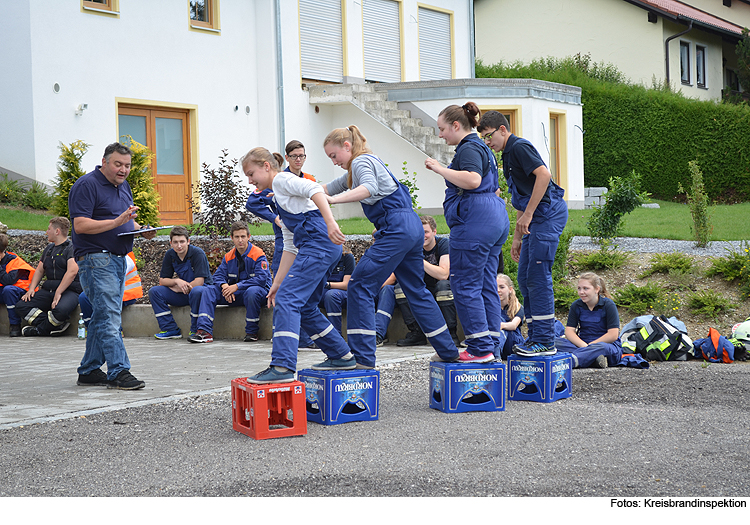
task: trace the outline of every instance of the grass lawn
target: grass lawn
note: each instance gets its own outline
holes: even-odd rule
[[[36,230],[46,231],[49,224],[49,220],[54,217],[50,212],[45,213],[37,211],[33,212],[28,211],[19,208],[2,206],[0,209],[0,221],[11,229]]]
[[[691,231],[692,221],[688,205],[662,201],[655,201],[660,205],[660,209],[640,208],[623,218],[623,236],[632,237],[648,237],[678,240],[695,240]],[[714,227],[711,240],[750,240],[750,231],[747,226],[750,222],[750,202],[732,205],[719,205],[711,208],[711,220]],[[0,207],[0,221],[12,229],[21,229],[45,231],[52,216],[8,207]],[[567,228],[575,235],[589,236],[586,222],[594,210],[570,210]],[[373,228],[372,224],[365,218],[339,220],[339,226],[346,235],[371,235]],[[264,222],[257,226],[250,225],[250,235],[273,235],[272,226]],[[448,234],[449,230],[443,216],[435,216],[439,234]]]

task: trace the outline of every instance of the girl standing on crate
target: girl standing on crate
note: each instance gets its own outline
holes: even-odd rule
[[[324,186],[330,204],[360,202],[366,216],[375,225],[374,242],[361,258],[350,279],[348,289],[347,331],[349,345],[357,361],[357,368],[373,368],[375,364],[376,337],[375,298],[386,279],[393,273],[405,294],[418,324],[436,351],[441,361],[456,361],[459,355],[438,306],[431,294],[425,287],[423,255],[424,229],[419,218],[413,209],[409,190],[393,176],[381,159],[371,153],[365,138],[357,127],[353,126],[333,130],[324,141],[325,152],[334,164],[347,170],[346,174]]]
[[[571,305],[565,331],[565,338],[557,338],[555,344],[559,351],[571,353],[573,368],[583,368],[592,367],[605,368],[617,365],[622,358],[622,349],[619,337],[620,324],[618,310],[608,293],[603,279],[594,273],[588,272],[579,276],[577,288],[579,298]]]
[[[282,157],[261,147],[250,150],[241,160],[242,168],[249,182],[261,190],[272,189],[274,202],[278,211],[284,236],[284,246],[278,270],[268,294],[269,307],[274,306],[273,321],[274,328],[272,356],[269,368],[246,379],[251,383],[277,383],[293,381],[296,369],[300,327],[312,337],[328,358],[312,368],[316,370],[341,370],[354,369],[356,362],[340,333],[331,324],[318,307],[325,286],[331,273],[340,260],[345,239],[333,217],[322,187],[317,183],[280,170]]]
[[[455,156],[447,168],[431,157],[425,161],[425,166],[444,178],[447,186],[444,204],[445,219],[450,229],[450,280],[457,312],[466,337],[467,350],[461,354],[461,361],[482,363],[492,361],[501,351],[502,338],[500,331],[501,304],[497,291],[496,278],[501,250],[509,231],[509,220],[504,203],[495,193],[498,189],[498,166],[494,155],[475,132],[479,110],[475,103],[469,102],[462,106],[452,105],[441,111],[437,121],[440,136],[450,145],[456,145]]]
[[[513,352],[514,345],[523,343],[524,339],[520,329],[524,321],[524,310],[517,297],[510,277],[504,274],[497,274],[497,289],[501,304],[501,324],[500,322],[501,333],[506,337],[500,352],[495,354],[496,358],[507,359]]]

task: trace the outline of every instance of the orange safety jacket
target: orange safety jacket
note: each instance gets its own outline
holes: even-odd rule
[[[16,270],[29,270],[29,275],[27,279],[20,279],[13,285],[28,291],[35,271],[32,267],[16,254],[12,252],[5,252],[7,253],[16,256],[7,263],[6,268],[6,273]]]
[[[125,280],[125,290],[123,298],[123,302],[124,302],[143,297],[143,291],[141,279],[136,266],[136,261],[134,253],[132,251],[126,255],[128,256]]]

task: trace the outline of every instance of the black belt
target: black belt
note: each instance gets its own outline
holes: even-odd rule
[[[102,251],[94,252],[90,252],[81,256],[79,256],[75,258],[76,262],[80,262],[83,261],[86,256],[92,253],[107,253],[113,256],[120,257],[125,257],[125,255],[120,255],[112,253],[107,250],[100,250]]]

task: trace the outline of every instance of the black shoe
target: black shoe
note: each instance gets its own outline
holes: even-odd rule
[[[110,382],[107,386],[111,389],[135,390],[145,387],[145,382],[138,380],[131,374],[129,370],[122,370],[115,379]]]
[[[10,329],[9,336],[12,337],[19,337],[22,335],[21,328],[19,324],[12,324],[10,325]]]
[[[22,329],[22,335],[25,337],[29,337],[40,336],[39,329],[35,326],[27,326]]]
[[[451,332],[451,337],[454,343],[457,348],[462,348],[466,346],[464,344],[463,346],[459,338],[455,332],[453,332],[452,334]]]
[[[406,336],[406,337],[397,341],[397,346],[410,346],[423,345],[427,344],[427,340],[424,334],[420,332],[410,331]]]
[[[58,327],[54,327],[49,333],[50,336],[59,336],[64,335],[65,331],[69,328],[70,324],[69,322],[65,322],[64,324]]]
[[[249,334],[246,334],[244,338],[244,342],[256,342],[259,340],[258,335],[257,333],[253,333]]]
[[[382,347],[387,340],[376,334],[376,346],[377,348]]]
[[[78,377],[77,384],[80,386],[109,386],[111,382],[107,379],[107,375],[100,369],[96,369],[88,374],[84,375],[79,374]]]

